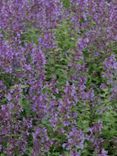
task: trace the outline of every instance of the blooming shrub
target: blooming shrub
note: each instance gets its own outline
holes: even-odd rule
[[[117,91],[117,35],[116,31],[117,19],[117,2],[113,0],[109,2],[105,0],[21,0],[1,0],[0,3],[0,155],[3,156],[86,156],[116,156],[117,150],[117,138],[116,113]]]

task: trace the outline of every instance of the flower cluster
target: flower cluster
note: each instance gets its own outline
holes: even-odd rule
[[[114,123],[115,115],[115,104],[117,101],[117,57],[116,44],[117,36],[116,31],[117,19],[117,3],[113,0],[110,3],[105,0],[18,0],[1,0],[0,3],[0,155],[16,156],[47,156],[67,156],[89,156],[87,155],[102,156],[113,155],[117,152],[114,147],[116,140],[115,134],[116,132]],[[111,124],[110,117],[113,119],[113,126]],[[113,146],[113,148],[110,147],[110,141]],[[111,131],[111,125],[113,128]]]

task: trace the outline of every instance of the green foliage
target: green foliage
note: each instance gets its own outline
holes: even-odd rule
[[[56,50],[50,51],[48,56],[47,57],[47,61],[48,59],[46,66],[46,78],[48,81],[54,78],[55,79],[57,80],[57,87],[60,88],[65,85],[66,82],[69,78],[69,72],[68,65],[71,59],[73,54],[72,53],[71,49],[73,49],[75,47],[77,36],[74,31],[71,31],[71,25],[69,21],[63,21],[58,27],[55,31],[56,40],[58,47],[58,49]],[[75,37],[72,37],[73,36]]]
[[[2,80],[7,87],[10,88],[14,83],[15,81],[15,83],[18,82],[18,79],[13,75],[9,73],[5,73],[1,71],[0,72],[0,80]]]
[[[40,33],[39,29],[34,28],[30,27],[27,27],[27,30],[23,33],[21,37],[22,37],[22,43],[32,43],[30,42],[37,44],[38,44],[38,39],[40,35]]]
[[[30,116],[32,114],[30,102],[25,98],[22,97],[21,101],[21,105],[22,105],[25,116]]]
[[[53,79],[56,79],[57,81],[56,86],[57,84],[57,88],[60,88],[65,85],[67,80],[69,79],[68,74],[69,70],[68,72],[68,64],[71,57],[69,53],[68,54],[67,56],[65,53],[63,53],[59,48],[57,51],[53,51],[53,53],[50,53],[49,58],[48,56],[48,61],[46,65],[46,77],[47,81],[49,81]]]
[[[78,112],[78,116],[77,123],[78,128],[83,130],[83,132],[87,133],[89,127],[90,115],[90,109],[89,104],[79,100],[79,101],[76,106],[72,108],[72,111],[76,112],[77,111]]]
[[[63,52],[65,52],[70,49],[74,48],[77,40],[75,39],[77,39],[77,35],[72,28],[72,26],[69,20],[64,20],[58,27],[56,31],[55,30],[55,34],[58,46]]]
[[[69,8],[70,6],[70,0],[61,0],[63,4],[63,5],[65,8]]]

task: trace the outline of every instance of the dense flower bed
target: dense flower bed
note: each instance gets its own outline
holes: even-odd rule
[[[117,109],[116,105],[117,101],[117,26],[117,2],[113,0],[109,2],[105,0],[22,0],[0,0],[0,155],[3,156],[86,156],[116,156],[117,152],[117,127],[116,120],[117,114]]]

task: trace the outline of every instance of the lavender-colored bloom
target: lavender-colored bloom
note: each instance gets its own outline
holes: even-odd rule
[[[46,48],[47,49],[55,48],[56,44],[55,46],[55,39],[54,35],[50,32],[46,32],[45,34],[44,32],[43,38],[41,38],[43,37],[39,38],[39,42],[40,46],[44,49]]]
[[[49,140],[46,128],[37,128],[33,134],[33,143],[34,141],[33,146],[33,151],[32,156],[38,156],[40,153],[41,155],[45,153],[49,150],[49,148],[52,144],[53,143]]]
[[[73,151],[69,154],[72,156],[80,156],[80,155],[77,151]]]
[[[104,64],[106,69],[113,69],[117,70],[117,61],[115,55],[111,55],[110,57],[105,60]]]
[[[108,152],[103,149],[102,149],[101,153],[97,155],[100,156],[108,156]]]
[[[68,142],[64,144],[64,147],[70,150],[75,148],[76,149],[83,149],[84,139],[84,135],[82,131],[77,129],[78,128],[72,128],[71,132],[69,133],[67,137],[68,141]]]

